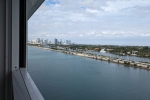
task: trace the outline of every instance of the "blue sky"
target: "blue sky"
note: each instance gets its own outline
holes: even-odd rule
[[[48,39],[52,41],[53,43],[54,38],[56,38],[64,40],[68,39],[73,41],[77,43],[94,44],[100,44],[123,45],[150,45],[150,0],[46,0],[41,6],[29,20],[28,22],[28,26],[29,40],[35,39],[38,38]]]

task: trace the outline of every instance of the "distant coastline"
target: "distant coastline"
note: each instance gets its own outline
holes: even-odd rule
[[[84,57],[98,60],[106,61],[111,63],[122,64],[120,65],[130,66],[135,68],[139,68],[143,69],[150,70],[150,63],[141,62],[137,62],[129,60],[130,61],[116,58],[111,58],[113,57],[109,58],[111,57],[100,55],[102,56],[97,56],[90,54],[81,53],[77,52],[73,52],[62,50],[58,50],[47,48],[35,46],[31,46],[34,47],[41,48],[47,50],[56,51],[54,52],[59,52],[72,55]]]

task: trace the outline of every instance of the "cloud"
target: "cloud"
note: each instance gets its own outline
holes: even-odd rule
[[[113,1],[108,1],[106,2],[106,6],[101,7],[104,11],[109,12],[116,12],[126,9],[132,9],[136,7],[137,7],[137,8],[142,6],[146,6],[150,5],[150,1],[148,0],[117,0],[115,1],[111,0]]]
[[[150,1],[148,0],[73,0],[75,1],[67,0],[46,0],[41,6],[29,20],[28,22],[29,30],[29,40],[40,37],[40,38],[53,40],[53,38],[66,39],[70,39],[84,43],[88,42],[88,38],[91,41],[96,41],[97,39],[97,43],[101,40],[109,38],[109,39],[113,39],[117,41],[118,38],[122,38],[122,40],[133,37],[140,40],[150,36],[150,30],[149,32],[150,22]]]
[[[95,9],[90,9],[88,8],[87,7],[86,12],[91,13],[98,13],[96,14],[100,13],[100,11]]]

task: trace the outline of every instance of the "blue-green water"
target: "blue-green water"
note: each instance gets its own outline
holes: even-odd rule
[[[46,100],[150,100],[150,71],[136,68],[119,65],[98,60],[91,59],[89,58],[85,58],[77,56],[69,55],[57,52],[54,52],[47,50],[31,47],[29,47],[28,56],[28,70],[32,78],[42,94]]]

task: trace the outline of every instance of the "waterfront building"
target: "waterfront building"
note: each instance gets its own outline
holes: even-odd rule
[[[41,42],[39,37],[38,39],[37,37],[37,43],[40,43]]]
[[[99,51],[99,48],[95,48],[94,51]]]
[[[55,37],[54,42],[54,44],[57,45],[58,43],[58,41]]]
[[[139,51],[132,51],[132,54],[130,55],[138,55],[136,53]]]
[[[62,39],[60,39],[60,44],[62,44]]]
[[[56,43],[59,45],[61,45],[61,42],[59,41]]]
[[[38,43],[37,39],[35,39],[31,41],[31,44],[37,44]]]
[[[66,45],[71,45],[71,40],[66,40]]]
[[[131,54],[131,52],[127,52],[127,54]]]
[[[44,42],[44,44],[48,44],[48,40],[47,38]]]
[[[43,44],[43,39],[41,39],[40,42],[40,44]]]

